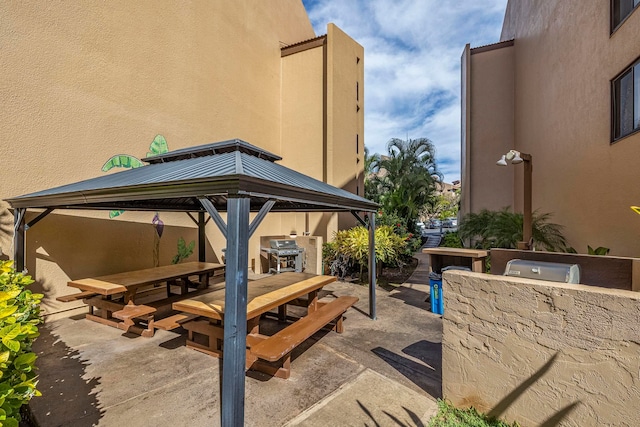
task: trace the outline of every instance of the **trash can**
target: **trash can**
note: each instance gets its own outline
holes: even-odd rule
[[[430,287],[430,293],[431,311],[436,314],[443,315],[444,311],[442,289],[442,279],[429,279]]]
[[[431,311],[434,313],[442,315],[444,314],[444,303],[443,296],[442,279],[442,275],[433,272],[429,274]],[[442,272],[450,270],[455,270],[472,271],[469,268],[461,266],[449,266],[442,268]]]

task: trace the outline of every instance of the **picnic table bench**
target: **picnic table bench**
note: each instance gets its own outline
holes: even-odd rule
[[[78,293],[58,297],[57,300],[65,302],[75,301],[80,299],[89,306],[89,312],[86,317],[91,320],[128,331],[135,331],[144,336],[153,336],[154,328],[154,314],[159,307],[168,305],[179,299],[206,292],[210,277],[224,271],[224,264],[197,262],[189,262],[180,264],[170,265],[91,278],[75,280],[68,282],[68,286],[80,289]],[[163,288],[158,287],[161,283],[166,283],[166,296],[158,300],[144,304],[136,304],[136,298],[149,293],[165,292]],[[134,324],[136,319],[147,323],[146,328],[142,329]],[[176,286],[180,289],[175,295],[171,288]],[[98,317],[94,311],[96,307],[100,312]],[[198,276],[198,280],[190,280],[194,276]]]
[[[339,333],[343,333],[343,314],[359,300],[354,296],[341,296],[328,303],[321,304],[320,308],[288,326],[270,337],[258,334],[249,334],[248,339],[248,345],[246,365],[246,369],[254,369],[278,377],[286,379],[290,376],[291,353],[298,346],[324,327],[334,322],[331,329]]]
[[[332,329],[342,333],[342,314],[358,300],[354,297],[341,297],[329,303],[318,302],[318,290],[337,279],[333,276],[317,275],[306,273],[286,272],[254,281],[248,283],[247,314],[247,369],[256,369],[283,378],[288,378],[290,370],[290,351],[322,328],[333,322]],[[224,289],[200,296],[179,301],[173,304],[173,309],[185,315],[196,315],[200,318],[174,324],[184,327],[188,332],[187,347],[218,357],[223,356],[224,320]],[[303,305],[307,310],[307,315],[271,337],[259,333],[259,320],[261,315],[278,308],[280,320],[286,319],[286,304]],[[254,345],[259,345],[257,352],[252,351]]]

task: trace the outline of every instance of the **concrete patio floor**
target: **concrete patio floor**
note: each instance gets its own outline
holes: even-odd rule
[[[436,410],[435,398],[441,397],[441,317],[431,313],[425,299],[429,293],[427,257],[417,253],[418,267],[408,281],[394,290],[377,289],[377,321],[368,318],[368,287],[339,281],[324,288],[321,295],[357,295],[361,301],[346,313],[344,334],[321,330],[294,352],[290,377],[287,381],[248,371],[246,377],[245,426],[425,426]],[[34,398],[29,405],[39,427],[60,426],[215,426],[220,424],[220,360],[184,347],[185,334],[159,330],[153,338],[143,338],[77,317],[51,321],[41,328],[41,335],[36,342],[42,397]],[[266,319],[266,328],[282,327],[277,321]]]

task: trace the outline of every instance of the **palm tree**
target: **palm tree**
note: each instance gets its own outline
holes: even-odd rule
[[[365,191],[364,194],[366,198],[375,202],[380,203],[380,192],[375,178],[379,171],[377,166],[381,158],[379,154],[375,153],[371,156],[369,150],[366,146],[365,148],[364,157],[364,171],[365,175],[364,186]]]
[[[387,144],[388,156],[369,157],[370,164],[365,163],[371,173],[371,183],[364,187],[373,193],[374,200],[382,204],[386,212],[394,212],[406,220],[407,229],[415,231],[415,222],[420,213],[432,198],[436,187],[436,183],[442,181],[442,175],[437,168],[435,158],[435,149],[431,141],[426,138],[403,140],[395,138]]]

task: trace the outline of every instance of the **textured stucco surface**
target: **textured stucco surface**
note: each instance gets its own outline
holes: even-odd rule
[[[562,426],[636,426],[640,416],[640,340],[638,320],[640,313],[640,293],[591,287],[462,272],[446,272],[443,285],[445,306],[443,322],[443,396],[457,405],[467,406],[472,405],[486,411],[512,403],[502,415],[509,420],[516,420],[524,426],[537,426],[573,404],[577,404],[564,418]]]
[[[504,152],[504,144],[533,156],[533,210],[554,213],[551,221],[562,225],[569,244],[581,253],[586,253],[587,245],[611,247],[611,255],[638,257],[640,253],[637,237],[640,232],[640,218],[629,207],[640,203],[640,187],[624,183],[637,182],[640,177],[637,160],[640,156],[640,132],[611,143],[611,80],[640,57],[640,10],[634,11],[615,33],[610,34],[610,1],[554,0],[510,0],[506,11],[501,40],[515,39],[512,62],[504,61],[504,56],[488,51],[473,55],[476,64],[472,63],[470,73],[471,87],[481,87],[480,99],[471,99],[471,118],[512,109],[512,123],[503,129],[513,129],[512,138],[502,134],[499,141],[482,140],[484,135],[490,135],[495,126],[502,126],[498,120],[474,121],[470,129],[465,129],[471,144],[479,144],[475,152],[484,154],[468,158],[466,168],[479,171],[490,170],[490,175],[501,174],[494,182],[487,184],[486,180],[472,181],[462,192],[471,191],[475,200],[495,201],[492,209],[500,209],[509,204],[517,211],[522,211],[523,167],[516,165],[497,169],[495,163]],[[500,99],[497,95],[510,81],[495,79],[499,74],[485,62],[494,61],[494,67],[504,67],[500,75],[513,71],[513,96]],[[502,192],[513,199],[509,203],[497,199],[496,194]],[[502,182],[513,181],[513,196],[504,187]]]

